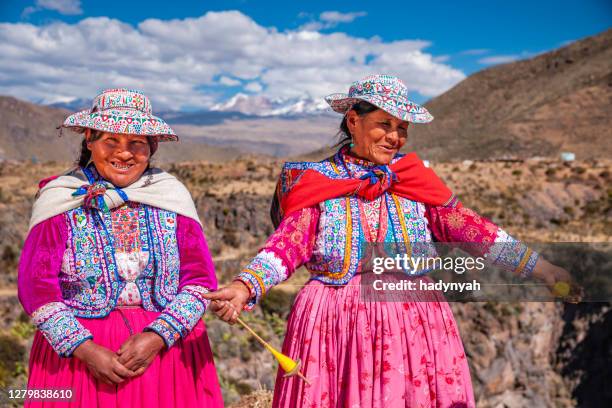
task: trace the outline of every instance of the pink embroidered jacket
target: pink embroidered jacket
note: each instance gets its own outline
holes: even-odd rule
[[[496,265],[524,276],[530,275],[538,259],[538,254],[512,237],[494,223],[462,205],[456,200],[444,206],[426,205],[386,192],[371,202],[355,196],[331,199],[287,215],[256,256],[236,278],[250,287],[252,297],[246,308],[252,308],[270,288],[289,278],[299,266],[305,265],[311,274],[311,278],[333,285],[345,285],[361,268],[361,249],[366,242],[405,243],[436,242],[463,243],[475,243],[480,256],[484,255]],[[303,168],[314,168],[333,177],[337,167],[328,166],[329,160],[316,163],[290,163],[285,165]],[[347,157],[346,166],[357,178],[374,164],[357,159]],[[344,177],[340,172],[336,177]]]
[[[95,287],[95,282],[88,282],[85,276],[80,278],[77,270],[70,271],[71,258],[77,259],[71,252],[68,212],[48,219],[33,227],[26,239],[20,258],[18,281],[18,296],[25,310],[53,347],[60,355],[68,357],[84,341],[93,337],[77,318],[100,317],[83,315],[82,310],[74,308],[74,299],[66,297],[74,295],[71,285],[75,279],[80,279],[75,287]],[[156,278],[150,289],[145,285],[133,285],[131,294],[125,287],[125,277],[120,274],[110,274],[110,286],[124,289],[120,295],[103,301],[110,310],[122,302],[131,302],[153,310],[160,310],[160,315],[146,328],[158,333],[170,348],[177,340],[190,332],[205,311],[208,301],[202,298],[200,294],[217,289],[217,284],[214,267],[201,226],[193,219],[176,214],[176,240],[180,265],[174,293],[169,293],[167,302],[163,308],[149,300],[145,305],[140,298],[141,294],[145,300],[154,298],[154,291],[160,280]],[[127,238],[116,239],[116,245],[125,244],[124,240],[133,240],[128,231]],[[115,215],[124,216],[125,207],[112,210]],[[173,282],[174,276],[163,277],[166,282]],[[152,293],[143,293],[143,288],[147,288]]]

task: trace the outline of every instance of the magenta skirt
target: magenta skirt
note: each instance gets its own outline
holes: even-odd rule
[[[356,275],[346,286],[332,287],[311,280],[298,294],[290,314],[283,349],[285,354],[302,360],[302,371],[310,382],[310,386],[297,377],[284,378],[279,369],[274,392],[273,407],[358,407],[362,408],[431,407],[475,407],[469,370],[461,339],[449,305],[441,296],[437,302],[360,302],[360,276]]]
[[[73,398],[70,402],[37,400],[26,402],[25,407],[144,407],[148,408],[165,407],[223,407],[223,402],[212,355],[204,323],[200,321],[188,336],[180,340],[169,349],[161,352],[142,375],[128,380],[116,386],[111,386],[96,380],[89,372],[85,364],[75,358],[61,358],[52,348],[40,332],[36,332],[30,356],[28,389],[72,389]],[[95,342],[114,351],[118,350],[123,342],[130,336],[130,331],[117,308],[104,318],[94,319],[77,319],[93,334]],[[160,313],[147,311],[141,308],[121,308],[122,312],[134,333],[140,332],[157,317]]]

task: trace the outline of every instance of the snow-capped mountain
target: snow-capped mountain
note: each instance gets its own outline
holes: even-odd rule
[[[226,101],[212,106],[210,111],[239,112],[247,115],[262,116],[294,116],[327,113],[330,109],[324,100],[316,101],[311,98],[271,99],[264,96],[246,95],[248,94],[238,93]]]
[[[78,111],[87,109],[91,108],[91,100],[80,98],[66,98],[62,99],[49,103],[38,103],[48,106],[56,108],[65,109],[71,111]]]
[[[223,102],[218,103],[207,109],[195,112],[172,112],[171,117],[188,115],[187,116],[192,117],[200,114],[208,117],[207,113],[211,113],[213,117],[226,117],[225,113],[233,113],[250,117],[289,116],[316,115],[324,114],[332,111],[323,99],[316,101],[311,98],[271,99],[263,96],[238,93],[227,100]],[[47,106],[66,109],[70,111],[75,111],[90,108],[91,101],[83,99],[68,99],[52,102],[54,103],[41,103]]]

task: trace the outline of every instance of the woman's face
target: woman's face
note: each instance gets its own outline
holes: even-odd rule
[[[352,153],[360,157],[380,165],[387,165],[399,151],[402,146],[406,143],[407,135],[408,122],[400,120],[381,109],[378,109],[370,113],[360,116],[353,110],[347,112],[347,124],[352,136],[354,145],[351,150]]]
[[[110,133],[102,133],[101,137],[94,141],[89,141],[91,133],[88,129],[85,137],[88,139],[87,146],[91,152],[93,161],[97,170],[101,176],[113,184],[118,187],[125,187],[136,181],[144,172],[147,167],[150,156],[150,146],[146,137],[141,135]]]

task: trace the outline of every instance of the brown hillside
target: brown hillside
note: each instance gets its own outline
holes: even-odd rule
[[[436,118],[431,124],[413,126],[406,149],[415,150],[425,157],[437,160],[498,158],[505,156],[557,156],[560,151],[573,151],[579,159],[612,157],[612,129],[610,122],[612,108],[612,29],[598,35],[575,42],[565,47],[529,59],[489,68],[472,75],[445,93],[425,104]]]
[[[56,127],[61,124],[69,112],[65,110],[40,106],[19,100],[15,98],[6,96],[0,96],[0,159],[29,160],[33,158],[41,160],[69,160],[76,155],[78,144],[74,139],[66,136],[58,139],[58,131]]]
[[[55,161],[67,162],[73,160],[77,157],[81,136],[65,129],[62,137],[58,137],[59,132],[57,128],[71,112],[61,109],[37,105],[8,96],[0,96],[0,160],[20,160]],[[154,158],[159,162],[173,162],[195,160],[203,160],[215,162],[221,162],[236,157],[236,151],[229,148],[210,146],[192,137],[181,137],[181,142],[163,144]]]

